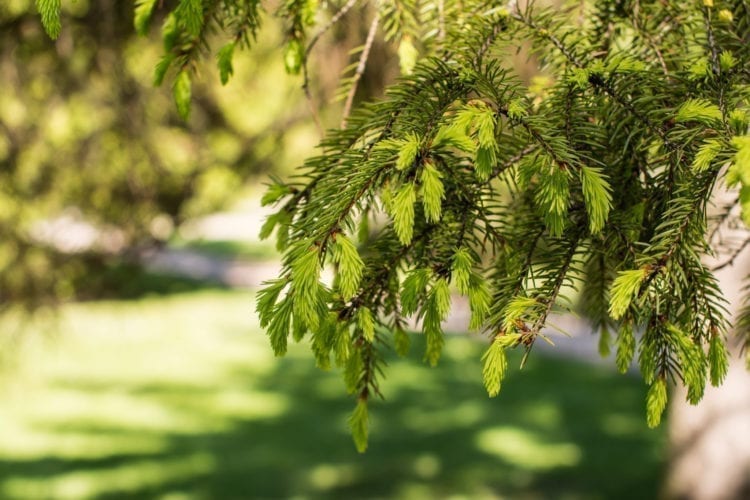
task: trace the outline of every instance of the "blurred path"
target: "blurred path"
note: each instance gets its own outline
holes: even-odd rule
[[[238,288],[258,288],[265,280],[277,277],[281,267],[278,259],[264,260],[241,258],[225,258],[196,250],[167,248],[143,256],[148,270],[188,277],[193,279],[211,281]],[[266,217],[275,211],[268,207],[260,207],[260,198],[248,198],[228,212],[222,212],[203,217],[187,223],[178,231],[185,240],[236,241],[258,245],[265,245],[257,236]]]
[[[282,265],[277,261],[270,261],[262,262],[240,259],[224,259],[201,252],[191,250],[173,249],[165,249],[145,255],[144,260],[147,269],[151,271],[168,274],[174,274],[198,280],[217,282],[229,286],[239,288],[258,288],[263,281],[278,276]]]

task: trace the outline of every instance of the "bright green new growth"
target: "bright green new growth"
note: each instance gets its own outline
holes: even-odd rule
[[[134,27],[136,32],[140,35],[146,35],[148,31],[151,20],[154,10],[157,6],[158,0],[137,0],[135,5],[134,18]]]
[[[409,134],[406,139],[401,142],[396,162],[396,168],[399,170],[405,170],[413,166],[419,152],[420,144],[419,137],[414,134]]]
[[[191,96],[191,80],[187,71],[181,71],[177,76],[173,85],[173,95],[178,112],[183,120],[187,120],[190,114]]]
[[[366,400],[360,399],[358,401],[354,411],[351,415],[349,421],[349,425],[356,448],[361,453],[366,451],[368,443],[368,419],[368,408]]]
[[[637,270],[620,271],[617,278],[614,281],[611,288],[609,306],[609,314],[614,319],[621,319],[630,306],[632,301],[636,296],[643,282],[647,275],[646,269],[635,269]]]
[[[41,16],[42,23],[47,34],[53,39],[57,39],[61,30],[60,9],[61,11],[61,0],[35,0],[37,8]]]
[[[732,164],[729,168],[727,174],[727,183],[730,187],[740,185],[740,197],[739,199],[742,211],[742,218],[746,225],[750,225],[750,136],[737,136],[732,138],[732,146],[737,149]]]
[[[517,333],[513,334],[504,334],[496,336],[483,356],[483,381],[490,397],[494,397],[498,395],[507,369],[507,364],[506,349],[515,345],[520,341],[521,335]]]
[[[705,99],[692,99],[683,103],[676,114],[675,120],[678,122],[684,122],[695,121],[710,125],[722,121],[723,117],[721,110],[718,106]]]
[[[391,205],[391,213],[395,230],[402,245],[407,245],[412,241],[413,235],[415,213],[416,191],[413,183],[407,183],[401,187],[393,198]]]
[[[429,162],[425,162],[422,169],[421,178],[422,186],[421,192],[425,216],[427,222],[439,222],[442,212],[442,201],[444,197],[444,187],[441,180],[442,174],[437,170],[433,164]]]
[[[607,220],[611,206],[612,201],[611,194],[611,188],[603,176],[600,168],[581,166],[580,171],[582,189],[587,211],[589,218],[589,229],[592,234],[598,234],[603,228]]]
[[[444,343],[443,332],[441,324],[447,316],[450,310],[451,301],[449,288],[447,280],[443,278],[439,278],[435,282],[427,297],[423,312],[423,323],[427,346],[424,358],[431,366],[436,366],[439,359]]]
[[[357,326],[361,331],[363,335],[364,339],[371,343],[375,340],[375,326],[372,314],[369,309],[363,308],[364,309],[359,309],[357,317]]]
[[[472,313],[471,326],[493,339],[483,359],[483,377],[490,395],[498,394],[507,368],[506,349],[521,347],[528,354],[552,313],[576,310],[590,319],[597,332],[616,332],[616,367],[625,372],[636,359],[648,389],[646,404],[648,425],[657,426],[667,402],[667,380],[683,380],[691,403],[700,400],[707,380],[720,384],[727,370],[725,301],[714,276],[701,259],[706,254],[724,255],[730,264],[739,251],[720,237],[723,228],[735,222],[732,209],[740,204],[744,221],[750,222],[750,138],[748,128],[750,33],[746,1],[728,1],[715,13],[712,2],[649,2],[640,9],[620,9],[610,2],[569,2],[569,9],[519,8],[512,1],[506,9],[480,0],[408,2],[357,3],[363,15],[378,14],[370,32],[401,48],[402,78],[377,102],[363,104],[345,118],[346,126],[330,132],[293,182],[274,182],[263,202],[281,204],[261,229],[264,238],[276,230],[278,248],[285,252],[281,277],[267,282],[256,298],[259,317],[276,355],[286,352],[288,338],[308,340],[319,366],[328,369],[331,353],[357,403],[349,423],[358,450],[367,448],[367,402],[377,394],[388,344],[404,354],[409,344],[406,330],[410,317],[426,337],[425,361],[436,364],[443,346],[442,323],[449,313],[452,289],[468,296]],[[209,33],[219,33],[217,62],[222,83],[232,76],[232,57],[253,38],[260,22],[260,3],[252,0],[180,0],[163,18],[164,56],[154,72],[157,84],[171,74],[177,111],[187,119],[194,60],[212,47]],[[310,29],[319,18],[341,19],[315,0],[287,0],[278,11],[285,21],[286,70],[305,74],[312,41]],[[526,45],[534,52],[548,83],[527,87],[508,64],[509,56]],[[721,184],[739,187],[738,200],[709,217],[709,202]],[[44,25],[53,37],[59,32],[59,1],[37,1]],[[144,34],[160,3],[137,1],[135,25]],[[746,344],[750,344],[750,303],[738,323]],[[330,265],[336,275],[330,288],[319,280],[322,268]],[[359,250],[344,234],[363,234]],[[358,70],[366,59],[349,66]]]
[[[662,415],[666,407],[668,398],[667,393],[666,380],[663,378],[659,378],[650,385],[647,395],[646,403],[647,415],[647,425],[652,428],[656,427],[660,424]]]
[[[339,265],[338,276],[338,288],[344,300],[350,300],[355,294],[359,288],[360,282],[363,274],[364,264],[354,244],[344,235],[340,233],[336,237],[333,249],[333,261]]]

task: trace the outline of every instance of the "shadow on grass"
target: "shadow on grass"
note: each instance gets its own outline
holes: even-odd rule
[[[411,360],[389,359],[388,379],[383,387],[387,400],[371,404],[371,440],[367,454],[356,454],[345,426],[351,404],[336,373],[319,373],[307,356],[281,359],[263,374],[237,363],[227,369],[224,388],[184,383],[100,383],[95,380],[57,381],[58,388],[93,393],[124,393],[200,423],[195,427],[160,431],[135,423],[116,424],[81,420],[45,424],[47,432],[85,435],[99,439],[151,439],[160,444],[151,451],[114,452],[100,459],[46,457],[28,460],[0,461],[0,481],[9,497],[37,493],[42,496],[116,498],[289,498],[442,498],[457,494],[473,498],[654,498],[661,478],[663,430],[649,431],[644,424],[642,382],[598,367],[535,355],[521,374],[516,372],[517,358],[510,359],[511,373],[499,398],[489,399],[481,386],[479,362],[482,344],[463,338],[449,338],[441,366],[432,370],[419,363],[421,345],[413,346]],[[249,399],[233,402],[216,394],[227,387],[234,396],[248,395]]]

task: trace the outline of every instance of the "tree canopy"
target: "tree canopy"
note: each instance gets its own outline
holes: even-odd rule
[[[192,87],[192,117],[187,123],[178,116],[169,88],[152,89],[153,69],[164,49],[157,32],[147,37],[137,37],[133,27],[133,5],[127,2],[64,2],[62,13],[65,24],[54,44],[45,33],[32,0],[19,0],[0,4],[0,207],[0,312],[23,304],[32,310],[76,298],[111,296],[123,291],[128,273],[137,270],[141,251],[164,245],[185,220],[224,208],[249,179],[276,170],[277,163],[302,161],[302,157],[286,141],[285,137],[316,134],[308,119],[304,98],[293,81],[286,80],[283,64],[271,51],[281,36],[271,32],[255,46],[254,58],[238,62],[234,86],[223,89],[218,75],[210,71]],[[261,94],[267,97],[252,114],[244,112],[243,104]],[[214,62],[196,62],[193,67],[196,72]]]
[[[472,327],[490,338],[481,368],[489,395],[498,395],[507,369],[506,350],[523,349],[528,356],[536,342],[549,340],[543,329],[551,313],[580,310],[598,331],[603,354],[615,347],[615,363],[624,372],[636,358],[647,387],[647,424],[659,425],[670,379],[686,384],[690,403],[699,402],[707,382],[718,386],[726,375],[728,322],[725,300],[704,255],[724,256],[728,263],[746,245],[722,238],[722,226],[737,218],[750,223],[750,145],[748,107],[750,40],[750,3],[743,0],[569,2],[561,8],[518,2],[388,0],[321,4],[314,0],[289,0],[277,8],[285,24],[287,70],[303,73],[305,90],[309,84],[306,62],[318,38],[352,8],[371,21],[342,85],[346,101],[342,126],[328,132],[317,154],[289,182],[275,181],[262,201],[280,206],[263,227],[264,238],[274,232],[283,255],[283,272],[258,293],[257,310],[275,353],[284,355],[289,338],[308,341],[319,367],[340,366],[348,390],[357,400],[350,422],[357,449],[367,448],[368,400],[380,394],[379,381],[384,372],[383,351],[391,345],[401,354],[409,348],[409,320],[414,317],[426,339],[425,362],[437,364],[445,340],[441,324],[450,312],[453,291],[469,297]],[[155,0],[137,1],[135,27],[145,33],[155,11],[168,9],[162,25],[165,53],[155,72],[159,81],[169,78],[180,115],[189,114],[194,59],[213,53],[223,82],[231,76],[236,48],[251,44],[262,15],[257,0],[180,0],[165,7]],[[402,74],[380,99],[349,109],[375,37],[394,44]],[[507,61],[520,50],[537,63],[540,76],[527,82]],[[37,0],[49,35],[59,34],[59,0]],[[716,189],[737,190],[733,203],[711,208]],[[745,343],[749,342],[747,313],[738,321]],[[216,48],[207,42],[216,30],[227,38]],[[334,270],[332,283],[320,277],[325,267]]]

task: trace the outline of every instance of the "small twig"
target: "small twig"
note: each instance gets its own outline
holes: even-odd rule
[[[750,237],[744,241],[740,247],[735,250],[729,259],[718,265],[711,268],[711,272],[715,272],[729,266],[732,266],[737,258],[750,243]]]
[[[348,93],[344,108],[342,115],[341,128],[345,128],[351,111],[358,84],[365,70],[370,51],[374,43],[375,35],[378,27],[380,16],[377,12],[370,26],[365,44],[363,48],[355,74],[353,78],[351,87]]]
[[[335,25],[352,7],[356,4],[357,0],[350,0],[340,8],[332,17],[328,23],[313,36],[305,51],[305,60],[308,57],[315,45],[323,35]]]
[[[708,242],[712,242],[720,231],[722,226],[723,226],[732,214],[733,209],[736,207],[740,200],[739,196],[736,196],[732,201],[726,204],[722,207],[724,211],[717,217],[715,217],[716,222],[708,238]],[[719,241],[721,243],[721,237]]]
[[[349,0],[346,4],[341,7],[333,16],[326,25],[315,34],[307,46],[305,52],[302,62],[303,78],[303,83],[302,87],[309,105],[312,116],[321,138],[324,134],[322,125],[317,108],[314,103],[310,88],[310,83],[308,65],[308,60],[313,48],[324,34],[329,30],[356,4],[357,0]]]

